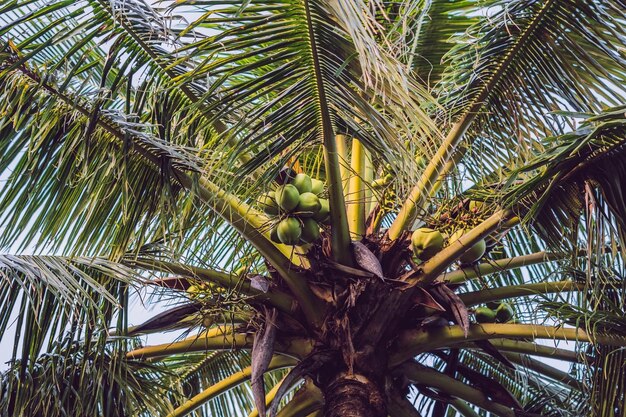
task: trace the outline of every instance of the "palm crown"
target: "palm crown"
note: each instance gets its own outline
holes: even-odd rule
[[[149,4],[141,0],[8,0],[0,4],[0,201],[1,225],[0,335],[6,344],[14,332],[12,361],[0,380],[0,408],[4,414],[30,416],[224,415],[337,416],[568,416],[572,415],[617,416],[626,413],[624,286],[626,123],[623,86],[626,81],[626,4],[622,1],[533,0],[441,1],[180,0]],[[169,308],[140,325],[129,309],[147,287],[150,302],[171,300]],[[184,334],[163,345],[142,346],[138,335],[176,330]],[[560,359],[561,368],[548,365],[541,357]]]

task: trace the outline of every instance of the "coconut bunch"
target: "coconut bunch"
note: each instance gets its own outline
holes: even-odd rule
[[[479,307],[475,309],[474,313],[477,323],[507,323],[513,320],[515,313],[513,308],[510,304],[498,301],[488,303],[484,306]]]
[[[414,231],[411,238],[411,247],[416,258],[421,262],[426,261],[431,258],[437,253],[442,250],[447,239],[447,246],[451,245],[467,232],[467,230],[461,229],[457,230],[446,239],[440,231],[429,228],[421,228]],[[486,251],[486,243],[484,239],[481,239],[464,252],[459,259],[461,265],[470,265],[476,262],[482,258]]]
[[[321,197],[324,192],[324,182],[318,179],[313,178],[303,173],[299,173],[285,183],[277,187],[274,191],[270,191],[262,195],[258,200],[258,206],[270,217],[271,223],[270,236],[273,242],[292,246],[308,244],[318,239],[320,235],[320,225],[328,221],[329,217],[329,200]]]

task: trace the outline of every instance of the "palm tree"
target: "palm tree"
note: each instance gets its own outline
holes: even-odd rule
[[[0,4],[0,342],[12,359],[0,377],[0,411],[9,416],[181,416],[185,415],[374,416],[626,416],[626,287],[624,262],[626,231],[626,3],[622,0],[387,0],[181,0],[150,3],[143,0],[3,0]],[[131,308],[137,302],[168,307],[141,324]],[[143,345],[142,334],[169,334],[167,344]]]

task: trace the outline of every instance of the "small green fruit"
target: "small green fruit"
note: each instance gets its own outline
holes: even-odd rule
[[[378,189],[382,188],[386,185],[385,178],[378,178],[371,182],[371,187],[374,189]]]
[[[258,205],[266,214],[271,215],[277,215],[279,212],[279,208],[276,199],[275,192],[271,191],[261,195],[258,200]]]
[[[318,239],[320,235],[320,230],[319,225],[316,221],[311,218],[302,218],[302,233],[299,239],[304,243],[310,243]]]
[[[278,188],[275,193],[276,201],[279,206],[284,210],[288,212],[296,208],[299,202],[299,196],[300,194],[297,188],[294,185],[288,184]]]
[[[299,241],[300,237],[302,233],[302,229],[300,223],[297,218],[290,217],[281,221],[277,226],[277,234],[279,239],[283,244],[290,245],[297,245]]]
[[[314,194],[310,192],[306,192],[299,195],[299,202],[296,208],[298,215],[302,217],[311,217],[321,210],[321,204],[319,198]]]
[[[512,320],[514,315],[514,311],[512,307],[507,303],[501,303],[498,307],[496,311],[496,320],[501,323],[506,323]]]
[[[313,220],[317,221],[318,222],[325,222],[329,217],[329,200],[325,199],[319,199],[320,207],[319,211],[312,216]]]
[[[442,235],[439,231],[428,228],[420,228],[413,232],[411,240],[412,249],[416,257],[423,261],[425,261],[431,258],[443,248],[444,239]]]
[[[471,200],[469,203],[469,210],[474,213],[476,213],[482,211],[485,205],[485,203],[481,201]]]
[[[317,195],[320,195],[324,190],[324,182],[320,180],[316,179],[312,178],[314,179],[311,179],[311,192]]]
[[[486,248],[486,244],[484,239],[477,242],[469,249],[459,258],[461,264],[469,264],[473,263],[477,261],[485,254]],[[461,229],[462,230],[458,230],[451,235],[449,239],[449,244],[451,244],[457,240],[467,232]]]
[[[475,317],[477,322],[480,323],[494,323],[496,319],[496,312],[491,309],[487,307],[479,307],[475,309]]]
[[[417,156],[416,156],[415,160],[417,167],[421,169],[425,167],[426,167],[427,161],[425,157],[424,159],[424,156],[419,155]]]
[[[291,183],[298,189],[299,193],[311,192],[312,188],[312,182],[311,178],[307,175],[303,173],[299,173],[294,178]]]

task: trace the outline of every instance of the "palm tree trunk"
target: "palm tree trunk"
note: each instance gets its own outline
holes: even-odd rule
[[[359,374],[350,374],[342,372],[337,375],[335,379],[331,380],[323,390],[325,400],[324,417],[386,417],[387,414],[383,391],[380,386],[366,376]]]

